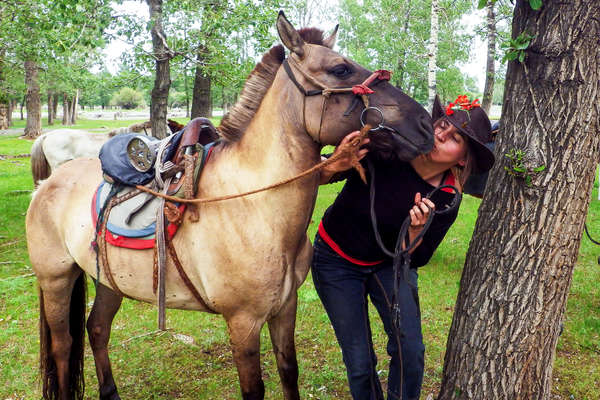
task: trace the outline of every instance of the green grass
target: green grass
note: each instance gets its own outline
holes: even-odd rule
[[[167,326],[173,330],[163,334],[145,335],[156,329],[156,310],[150,305],[126,299],[113,324],[110,346],[111,361],[119,390],[123,399],[239,399],[237,376],[229,349],[227,332],[223,319],[219,316],[203,313],[174,310],[167,310]],[[0,138],[0,240],[0,399],[34,399],[40,396],[38,368],[38,305],[36,280],[29,265],[24,237],[24,216],[29,202],[32,183],[28,158],[8,158],[28,152],[32,142],[5,135]],[[553,399],[600,400],[600,267],[597,260],[600,249],[584,237],[575,271],[566,313],[564,331],[559,342],[554,372]],[[429,264],[420,270],[420,288],[424,335],[427,348],[423,398],[439,388],[446,342],[464,259],[475,222],[479,200],[466,196],[458,219]],[[299,291],[296,337],[300,374],[301,397],[320,399],[350,399],[343,363],[331,326],[316,294],[310,276]],[[262,331],[261,360],[268,399],[281,399],[280,383],[267,330]],[[321,186],[309,232],[312,239],[322,214],[341,188],[341,184]],[[91,350],[87,344],[85,361],[86,399],[98,398],[97,383]],[[385,335],[374,310],[371,309],[375,344],[381,369],[386,373]],[[600,202],[593,200],[587,221],[596,237],[600,238],[600,215]],[[173,337],[174,332],[187,335],[194,339],[194,344],[186,344]],[[94,285],[88,282],[90,306],[94,295]],[[107,121],[95,121],[95,126],[90,122],[85,128],[96,128]],[[597,183],[592,197],[597,199]]]

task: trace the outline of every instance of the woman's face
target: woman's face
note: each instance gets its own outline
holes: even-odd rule
[[[456,166],[454,165],[464,166],[466,161],[467,143],[467,139],[458,132],[457,128],[444,118],[441,118],[434,123],[434,146],[432,150],[428,155],[430,161],[443,164],[448,164],[448,166]]]

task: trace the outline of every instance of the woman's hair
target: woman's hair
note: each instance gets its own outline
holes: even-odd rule
[[[475,160],[472,149],[470,143],[470,139],[463,135],[467,144],[467,147],[465,155],[465,162],[464,166],[457,165],[450,168],[451,172],[454,176],[456,180],[456,185],[460,192],[462,192],[465,184],[472,171]]]

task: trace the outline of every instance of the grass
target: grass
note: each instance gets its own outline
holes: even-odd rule
[[[173,330],[163,334],[146,334],[156,329],[156,310],[150,305],[126,299],[113,324],[110,348],[112,365],[121,397],[128,399],[231,399],[240,398],[236,372],[229,349],[226,327],[221,316],[176,310],[167,310],[167,326]],[[29,264],[24,237],[24,216],[29,202],[32,183],[28,158],[10,158],[30,151],[31,141],[22,140],[14,135],[0,136],[0,259],[0,395],[0,399],[34,399],[40,396],[38,368],[38,313],[37,284]],[[600,400],[600,268],[597,260],[600,250],[584,237],[574,275],[564,323],[564,331],[559,342],[554,370],[553,399]],[[436,392],[440,385],[445,347],[464,259],[475,222],[479,200],[466,196],[458,219],[429,264],[420,270],[420,288],[424,335],[427,348],[423,396]],[[301,397],[320,399],[350,399],[342,360],[331,326],[316,294],[310,276],[299,291],[296,337],[300,374]],[[268,333],[264,328],[262,335],[261,360],[268,399],[281,399],[280,384]],[[309,232],[312,239],[322,214],[341,189],[341,184],[321,186]],[[383,377],[386,373],[385,336],[375,312],[371,309],[375,344]],[[91,350],[86,344],[85,375],[87,384],[86,399],[98,398],[97,383]],[[600,237],[600,229],[593,230],[600,223],[600,202],[592,201],[587,222],[596,237]],[[92,129],[111,121],[83,121],[79,128]],[[177,339],[172,333],[183,334],[193,338],[193,344],[187,344]],[[92,302],[95,287],[88,281],[89,293],[88,305]],[[597,199],[597,183],[592,196]]]

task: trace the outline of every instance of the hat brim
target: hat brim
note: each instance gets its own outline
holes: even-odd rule
[[[472,173],[482,173],[490,170],[495,162],[495,157],[493,152],[483,143],[476,139],[474,133],[471,132],[463,127],[458,125],[452,118],[447,118],[448,120],[461,134],[469,139],[469,145],[475,147],[472,152],[475,160],[472,170]]]

